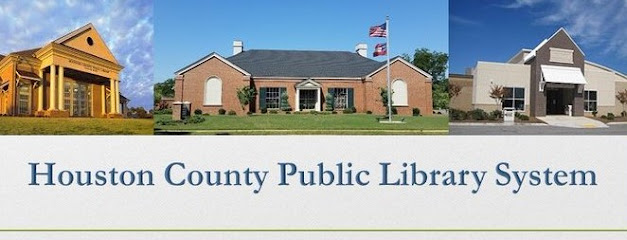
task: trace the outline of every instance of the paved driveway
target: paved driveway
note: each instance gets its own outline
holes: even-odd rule
[[[620,125],[609,125],[609,128],[584,129],[578,128],[572,128],[549,126],[514,125],[512,126],[459,126],[453,125],[449,126],[449,135],[627,135],[627,124],[622,124]]]

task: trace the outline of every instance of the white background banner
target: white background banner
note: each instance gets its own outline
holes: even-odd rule
[[[218,238],[274,239],[284,237],[295,239],[379,239],[383,238],[414,239],[418,236],[435,239],[528,239],[587,239],[591,238],[620,239],[627,237],[627,146],[627,137],[523,136],[490,137],[418,136],[271,136],[159,137],[155,136],[33,137],[8,137],[0,137],[3,154],[0,166],[0,237],[27,239],[111,239],[165,239],[210,236]],[[336,164],[342,163],[344,173],[351,171],[353,178],[360,171],[368,171],[369,175],[361,174],[370,183],[365,186],[301,186],[298,173],[285,179],[290,186],[281,186],[281,162],[291,162],[301,171],[311,171],[317,182],[319,163],[335,175],[333,183],[340,181]],[[109,178],[103,186],[95,185],[79,186],[76,171],[108,172],[114,168],[118,171],[152,171],[153,185],[137,186],[138,178],[131,186],[113,185]],[[240,171],[241,186],[172,185],[166,181],[166,167],[173,162],[185,163],[185,169],[174,165],[170,174],[173,182],[181,182],[191,171]],[[429,177],[426,184],[418,186],[380,186],[383,176],[381,162],[389,162],[388,179],[394,181],[403,177],[403,169],[411,181],[413,163]],[[47,176],[36,176],[39,186],[31,186],[31,163],[38,163],[37,172],[46,172],[46,163],[54,163],[54,186],[46,186]],[[570,185],[573,170],[594,171],[596,185]],[[514,171],[535,171],[540,174],[538,179],[523,178],[519,190]],[[251,171],[269,171],[260,189],[254,174],[244,178],[247,167]],[[73,183],[65,187],[59,183],[69,180],[67,172],[59,182],[59,173],[66,170],[74,173]],[[554,173],[564,170],[568,176],[558,178],[569,183],[557,187]],[[479,189],[472,171],[486,171]],[[495,167],[503,161],[510,167],[499,175]],[[507,185],[499,186],[496,181],[505,182],[504,173],[512,177]],[[27,230],[65,230],[54,232],[23,232]],[[74,231],[115,230],[119,232],[76,232]],[[460,171],[468,170],[462,186]],[[548,167],[551,172],[548,185],[545,173]],[[430,177],[433,170],[441,171],[435,178]],[[451,169],[454,180],[445,174]],[[192,174],[192,182],[200,176]]]

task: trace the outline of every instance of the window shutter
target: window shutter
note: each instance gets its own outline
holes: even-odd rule
[[[354,92],[353,88],[348,88],[348,100],[347,104],[348,108],[353,108],[354,106]]]
[[[266,88],[260,88],[259,95],[259,109],[263,109],[266,108]]]
[[[282,96],[284,92],[285,93],[287,94],[287,92],[286,88],[280,88],[279,97],[279,103],[280,109],[284,109],[282,108],[290,106],[289,105],[289,98],[288,101],[287,105],[289,106],[283,106],[284,102],[283,104]]]

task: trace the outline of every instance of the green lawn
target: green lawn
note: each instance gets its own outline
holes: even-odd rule
[[[144,135],[153,135],[153,119],[113,119],[91,118],[45,118],[23,117],[0,117],[0,135],[135,135],[139,134]]]
[[[448,118],[444,116],[415,117],[411,116],[394,116],[395,121],[404,118],[405,123],[393,124],[387,124],[376,122],[379,116],[362,114],[345,114],[329,115],[295,114],[290,115],[278,114],[243,116],[202,116],[207,120],[197,124],[186,124],[178,122],[173,125],[161,125],[160,122],[171,120],[171,115],[155,115],[155,129],[158,134],[174,134],[178,133],[185,134],[252,134],[256,135],[275,134],[317,134],[350,135],[407,134],[411,135],[420,134],[446,134],[448,130]]]

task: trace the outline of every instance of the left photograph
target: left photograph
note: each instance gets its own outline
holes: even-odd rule
[[[153,133],[152,113],[147,110],[152,104],[153,93],[152,88],[152,40],[153,30],[152,15],[153,1],[107,1],[103,2],[89,1],[0,1],[0,22],[7,23],[0,26],[0,119],[0,135],[128,135],[141,134],[148,135]]]

